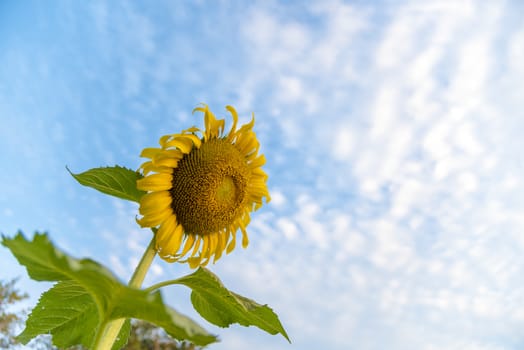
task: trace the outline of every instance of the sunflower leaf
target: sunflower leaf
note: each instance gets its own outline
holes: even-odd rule
[[[244,326],[255,326],[271,334],[280,334],[290,341],[288,336],[277,316],[267,305],[261,305],[252,300],[230,291],[224,286],[217,276],[207,269],[200,267],[198,270],[191,274],[178,279],[174,283],[184,285],[192,289],[191,300],[194,307],[201,316],[211,323],[221,327],[227,327],[233,323],[237,323]]]
[[[149,293],[143,290],[131,288],[123,284],[105,267],[92,260],[86,259],[75,259],[55,247],[49,240],[46,234],[36,233],[32,241],[27,240],[21,232],[13,238],[2,237],[2,244],[10,249],[21,265],[25,266],[30,277],[39,281],[54,281],[59,282],[43,295],[29,317],[24,330],[20,335],[20,341],[25,344],[37,335],[52,333],[54,343],[62,348],[80,344],[91,348],[95,339],[95,335],[102,325],[112,320],[123,318],[136,318],[145,320],[164,328],[169,335],[180,340],[188,340],[198,345],[205,345],[216,341],[216,337],[210,334],[193,321],[164,304],[160,292]],[[121,333],[114,350],[126,344],[129,331],[129,324]]]
[[[140,173],[124,167],[115,166],[113,167],[103,167],[90,169],[82,173],[74,174],[66,167],[70,174],[81,184],[85,186],[91,187],[105,194],[111,195],[123,199],[138,202],[145,192],[137,189],[135,182],[143,177]]]
[[[41,295],[38,303],[29,316],[26,322],[26,329],[16,338],[24,344],[40,334],[47,334],[49,333],[53,335],[53,344],[61,348],[65,348],[75,344],[81,344],[85,347],[89,347],[94,339],[98,325],[98,312],[93,299],[85,289],[73,281],[62,281],[57,283],[50,289]],[[128,319],[122,328],[113,348],[120,349],[127,343],[127,339],[130,331],[130,323]]]

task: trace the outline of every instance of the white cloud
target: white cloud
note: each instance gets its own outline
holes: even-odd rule
[[[279,233],[283,234],[288,240],[293,240],[299,237],[299,231],[296,226],[295,223],[287,218],[280,218],[276,220],[276,225]]]
[[[338,313],[324,310],[325,320],[344,319],[345,334],[358,333],[370,316],[360,315],[344,297],[358,301],[369,314],[376,312],[376,327],[384,327],[386,320],[392,320],[397,337],[382,331],[392,348],[439,348],[494,349],[507,347],[521,319],[506,303],[511,288],[523,289],[517,278],[523,264],[515,264],[522,241],[510,249],[523,226],[521,220],[510,219],[513,224],[500,226],[508,217],[504,212],[517,213],[523,209],[521,201],[514,208],[506,200],[508,188],[522,194],[520,183],[514,175],[500,176],[513,166],[499,167],[510,159],[494,142],[511,129],[501,121],[503,106],[497,103],[499,92],[491,83],[501,51],[495,51],[497,34],[503,31],[500,20],[504,6],[484,7],[479,2],[415,2],[387,7],[390,20],[384,25],[373,22],[373,12],[356,7],[342,16],[350,24],[352,16],[360,16],[360,23],[345,40],[334,37],[339,23],[332,11],[316,9],[317,23],[331,23],[314,31],[304,28],[300,48],[314,54],[294,66],[287,60],[271,61],[271,71],[286,72],[282,79],[292,76],[295,88],[287,87],[289,99],[281,100],[280,114],[293,116],[285,110],[300,107],[301,100],[313,95],[322,106],[309,111],[315,118],[301,114],[284,122],[308,145],[298,142],[292,145],[318,157],[320,166],[338,171],[319,171],[317,176],[341,179],[324,181],[340,194],[337,202],[326,201],[314,186],[297,195],[295,214],[275,212],[275,227],[285,236],[299,237],[289,241],[287,261],[297,259],[312,242],[315,249],[306,251],[310,259],[323,261],[339,279],[336,291],[326,287],[332,304],[354,317],[343,317]],[[376,48],[375,61],[358,61],[367,55],[355,54],[354,43],[361,43],[359,36],[373,37],[378,32],[384,35],[364,49]],[[322,286],[330,285],[319,271],[325,272],[323,267],[308,263],[308,277]],[[517,65],[520,50],[516,33],[510,43],[510,61]],[[252,45],[253,51],[281,52],[280,44],[272,45],[267,40],[264,47]],[[379,348],[361,339],[347,341],[344,346]],[[270,20],[273,29],[296,21],[275,16]],[[295,305],[315,297],[315,291],[296,297]],[[493,343],[476,340],[480,334],[490,334]],[[310,84],[311,73],[319,71],[319,84]],[[380,296],[378,308],[372,296],[374,291]],[[495,323],[507,323],[509,328],[491,327]],[[466,333],[454,332],[452,327],[469,329]],[[352,73],[347,80],[341,80],[345,71]],[[340,57],[349,57],[347,66],[341,62]],[[284,314],[296,312],[297,308],[289,307]],[[291,192],[282,191],[292,203]],[[296,281],[291,272],[285,280]],[[340,329],[334,332],[338,338],[344,332]],[[335,322],[323,321],[337,329]],[[367,84],[362,83],[361,76],[366,76]],[[341,91],[343,99],[334,98]]]
[[[335,130],[335,136],[333,140],[332,150],[334,158],[341,161],[349,159],[351,154],[354,150],[355,144],[354,140],[356,136],[354,132],[350,128],[346,126],[340,126],[336,132]]]
[[[521,30],[513,34],[509,46],[509,63],[512,71],[524,75],[524,27]]]
[[[271,201],[271,205],[277,207],[275,208],[281,209],[286,205],[287,199],[284,194],[280,190],[272,189],[271,191],[270,189]]]
[[[157,113],[158,104],[172,104],[176,121],[191,121],[189,114],[182,114],[172,96],[190,86],[190,99],[218,95],[215,99],[233,98],[239,110],[255,110],[266,153],[276,155],[267,161],[273,201],[252,216],[249,250],[238,249],[212,267],[234,290],[274,307],[298,348],[382,349],[386,343],[390,349],[513,349],[522,344],[524,289],[522,255],[524,248],[522,138],[523,27],[506,27],[503,18],[512,10],[512,2],[487,4],[471,1],[435,1],[374,4],[321,1],[305,5],[261,2],[247,8],[236,8],[237,15],[215,13],[208,28],[195,30],[191,11],[174,11],[169,24],[192,23],[185,32],[166,29],[151,15],[127,5],[118,16],[102,5],[95,10],[105,60],[118,53],[117,92],[144,114],[119,121],[130,127],[138,138],[156,124],[139,117]],[[114,266],[120,276],[128,276],[151,235],[133,222],[137,206],[110,203],[104,221],[92,219],[113,255],[95,252]],[[218,331],[224,339],[215,349],[251,348],[261,349],[287,346],[282,339],[260,337],[253,343],[251,330],[238,327]],[[154,262],[150,280],[179,271],[180,266]],[[20,148],[30,161],[41,162],[43,153],[30,144]],[[58,123],[49,135],[59,141],[68,131]],[[104,137],[99,137],[97,149],[107,150]],[[21,123],[17,133],[23,135],[28,125]],[[125,239],[114,232],[125,232]],[[162,33],[171,39],[159,39]]]

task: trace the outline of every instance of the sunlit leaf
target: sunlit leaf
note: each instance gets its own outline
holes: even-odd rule
[[[2,244],[10,249],[19,262],[26,267],[31,278],[42,281],[59,281],[56,285],[43,295],[27,321],[26,328],[19,338],[24,344],[37,335],[51,333],[55,343],[61,347],[66,347],[78,344],[91,347],[97,330],[106,322],[121,318],[135,318],[142,319],[162,327],[175,339],[188,340],[198,345],[205,345],[216,341],[216,337],[210,334],[193,321],[164,304],[160,292],[149,293],[145,291],[128,287],[122,283],[105,267],[89,259],[76,259],[57,249],[49,240],[46,234],[36,234],[31,242],[19,232],[14,238],[2,237]],[[125,344],[129,332],[121,331],[119,339]]]
[[[84,288],[72,281],[63,281],[57,283],[49,290],[42,294],[36,307],[33,309],[26,322],[26,329],[16,338],[24,344],[28,342],[33,338],[41,334],[53,334],[53,345],[63,348],[71,346],[73,344],[81,344],[85,347],[89,347],[94,338],[99,325],[99,315],[92,297],[87,292]],[[130,329],[130,324],[128,320],[122,328],[113,349],[120,349],[126,344]]]
[[[106,194],[114,196],[123,199],[138,202],[145,192],[137,189],[135,182],[143,177],[140,173],[120,166],[115,166],[113,167],[106,167],[94,168],[78,174],[74,174],[68,169],[71,175],[81,184],[95,189]]]
[[[232,292],[225,288],[217,276],[207,269],[201,267],[193,273],[176,280],[174,283],[178,284],[182,284],[192,289],[191,298],[194,307],[204,319],[220,327],[227,327],[233,323],[237,323],[244,326],[255,326],[271,334],[275,334],[279,333],[290,341],[288,336],[277,316],[267,305],[261,305],[252,300]]]

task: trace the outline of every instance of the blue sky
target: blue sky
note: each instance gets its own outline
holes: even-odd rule
[[[127,279],[151,236],[134,222],[137,205],[108,197],[74,183],[64,166],[77,173],[93,167],[117,164],[137,169],[140,150],[157,144],[158,137],[202,122],[190,112],[199,102],[206,102],[218,115],[227,116],[224,106],[234,104],[245,122],[255,111],[256,129],[266,156],[272,202],[253,215],[249,230],[251,242],[247,250],[238,249],[211,268],[232,289],[276,309],[294,344],[252,328],[219,329],[201,321],[211,331],[220,335],[222,342],[209,348],[220,349],[466,349],[492,350],[524,348],[524,137],[524,5],[519,1],[434,1],[252,1],[69,2],[7,1],[0,2],[0,158],[4,171],[0,172],[0,232],[11,235],[21,228],[26,234],[45,229],[58,245],[76,257],[90,256],[110,266],[123,280]],[[1,279],[22,276],[20,286],[35,298],[49,285],[30,281],[6,249],[0,249]],[[145,284],[190,272],[187,267],[156,260]],[[166,288],[165,297],[172,306],[200,320],[190,306],[186,289]]]

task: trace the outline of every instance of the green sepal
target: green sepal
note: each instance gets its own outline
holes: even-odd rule
[[[273,335],[279,333],[291,342],[278,317],[268,305],[261,305],[252,300],[230,291],[225,287],[217,276],[207,269],[200,267],[198,270],[191,274],[173,281],[174,284],[182,284],[192,289],[191,300],[194,307],[201,316],[211,323],[221,327],[227,327],[233,323],[237,323],[244,326],[255,326]]]
[[[89,348],[93,344],[97,330],[106,322],[121,318],[135,318],[142,319],[162,327],[174,338],[180,340],[188,340],[198,345],[206,345],[217,340],[215,336],[210,334],[193,321],[164,304],[160,292],[149,293],[146,291],[128,287],[122,283],[105,267],[90,259],[75,259],[55,247],[49,240],[46,234],[35,233],[33,241],[29,241],[19,232],[13,239],[2,236],[2,244],[10,249],[21,265],[25,266],[31,278],[41,281],[57,281],[54,287],[42,295],[37,305],[27,320],[26,327],[19,337],[21,343],[26,343],[37,335],[52,333],[55,344],[61,347],[66,347],[81,344]],[[126,344],[129,329],[121,331],[118,344]]]
[[[113,167],[106,167],[94,168],[81,173],[75,174],[73,173],[66,167],[70,174],[81,184],[95,189],[103,193],[123,199],[138,202],[140,199],[146,192],[137,189],[136,185],[136,181],[144,177],[140,173],[124,167],[115,166]]]

